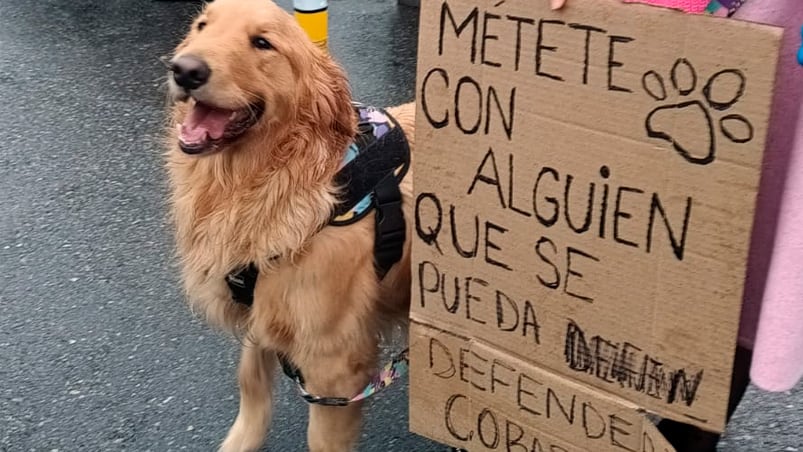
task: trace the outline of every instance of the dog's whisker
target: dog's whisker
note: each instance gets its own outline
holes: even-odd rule
[[[165,55],[157,57],[157,60],[166,68],[171,70],[171,66],[170,62],[171,56],[169,55]]]
[[[255,110],[250,104],[247,108],[248,112],[249,118],[254,119],[256,118],[258,114]]]
[[[238,96],[240,99],[241,103],[242,103],[249,106],[253,104],[253,101],[249,101],[249,97],[251,99],[259,99],[260,97],[261,96],[257,93],[246,89],[241,89],[242,93]]]

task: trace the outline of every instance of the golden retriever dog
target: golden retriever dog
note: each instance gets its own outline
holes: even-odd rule
[[[277,365],[277,353],[288,358],[302,372],[308,392],[321,396],[350,398],[363,389],[377,370],[380,339],[389,326],[407,321],[410,296],[409,248],[412,184],[412,170],[400,184],[407,234],[402,257],[382,279],[374,269],[374,213],[348,226],[328,226],[340,189],[333,179],[358,128],[346,74],[332,59],[312,43],[293,17],[268,0],[216,0],[204,8],[170,59],[169,90],[172,98],[166,164],[172,191],[171,206],[184,287],[192,309],[211,323],[243,339],[238,375],[240,398],[239,412],[220,449],[224,451],[258,450],[265,440],[272,414],[272,383]],[[310,451],[347,451],[353,448],[360,434],[361,403],[338,407],[311,404],[307,438]],[[252,306],[235,303],[225,279],[229,272],[253,263],[258,271]],[[415,106],[408,104],[386,110],[398,121],[412,149]]]

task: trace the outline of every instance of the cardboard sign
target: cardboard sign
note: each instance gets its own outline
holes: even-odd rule
[[[412,430],[435,440],[476,450],[500,450],[540,452],[564,452],[622,450],[652,452],[675,452],[639,407],[541,369],[503,351],[447,330],[413,321],[411,333],[417,339],[412,342],[411,355],[417,357],[415,365],[411,367],[410,412]]]
[[[564,410],[593,405],[604,419],[609,450],[628,438],[630,450],[646,450],[644,427],[633,414],[640,409],[716,431],[723,430],[754,208],[770,108],[781,31],[773,27],[608,0],[570,0],[564,11],[551,11],[546,0],[422,0],[418,61],[412,319],[419,324],[412,335],[411,424],[414,431],[451,444],[492,449],[491,424],[529,438],[542,431],[558,449],[608,450],[573,424],[561,427],[532,412],[549,408],[549,387]],[[504,377],[508,393],[524,373],[543,386],[506,394],[486,390]],[[453,374],[442,369],[430,341],[434,335],[450,354]],[[446,401],[458,393],[451,406],[474,420],[451,430]],[[539,399],[531,410],[523,406],[523,396]]]

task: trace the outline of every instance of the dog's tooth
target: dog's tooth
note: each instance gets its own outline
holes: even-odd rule
[[[229,120],[233,120],[235,119],[237,115],[237,111],[232,111],[232,112],[229,117]]]

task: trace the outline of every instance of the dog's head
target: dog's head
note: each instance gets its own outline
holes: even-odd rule
[[[223,148],[260,128],[307,121],[314,124],[316,129],[349,132],[350,92],[344,73],[329,57],[312,43],[293,17],[269,0],[217,0],[208,4],[195,20],[183,41],[178,45],[170,62],[169,80],[171,97],[176,101],[188,103],[177,118],[179,146],[186,154],[201,154]]]

